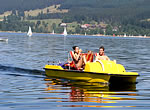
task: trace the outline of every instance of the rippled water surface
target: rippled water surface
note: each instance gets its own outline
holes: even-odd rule
[[[1,110],[23,110],[30,109],[35,110],[39,109],[52,110],[91,109],[91,110],[96,109],[117,110],[115,109],[128,110],[133,109],[137,110],[150,109],[150,59],[150,39],[138,38],[128,38],[106,37],[82,36],[72,36],[70,35],[64,38],[64,37],[60,35],[38,34],[34,34],[31,38],[27,37],[25,33],[0,33],[0,38],[8,38],[8,42],[0,42],[0,106]],[[123,85],[118,87],[104,84],[96,83],[79,82],[62,79],[51,78],[47,78],[43,69],[45,65],[49,61],[59,61],[66,62],[68,55],[68,51],[70,51],[74,45],[78,45],[85,53],[89,50],[96,52],[98,52],[98,49],[101,45],[105,46],[105,51],[111,60],[117,59],[117,63],[123,64],[127,71],[137,72],[141,75],[137,78],[137,84],[133,85]]]

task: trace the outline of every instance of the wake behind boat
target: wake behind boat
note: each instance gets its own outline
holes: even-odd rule
[[[7,40],[9,39],[1,38],[0,37],[0,41],[5,42],[9,41]]]

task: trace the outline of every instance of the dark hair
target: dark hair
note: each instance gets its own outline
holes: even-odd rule
[[[73,46],[73,48],[72,46],[73,50],[77,49],[75,48],[79,46]]]
[[[98,49],[103,49],[103,52],[105,50],[104,46],[102,46]]]

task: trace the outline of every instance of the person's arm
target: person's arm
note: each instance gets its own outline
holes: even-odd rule
[[[95,60],[98,60],[98,56],[97,57],[96,55]]]
[[[107,55],[106,58],[109,62],[110,60],[108,56]]]
[[[73,59],[75,59],[75,61],[79,61],[78,60],[80,56],[80,51],[78,55],[75,55],[73,52]]]
[[[99,56],[97,52],[95,55],[95,60],[98,60]]]

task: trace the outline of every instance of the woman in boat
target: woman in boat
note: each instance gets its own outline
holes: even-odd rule
[[[75,63],[75,64],[77,68],[82,68],[85,64],[86,60],[85,62],[85,57],[86,56],[82,55],[81,51],[82,53],[82,49],[78,49],[80,48],[78,46],[74,46],[72,47],[74,51],[72,53],[72,58]]]
[[[104,46],[101,46],[99,49],[99,53],[96,54],[96,56],[95,60],[110,60],[108,56],[106,56],[104,50],[105,50]]]

